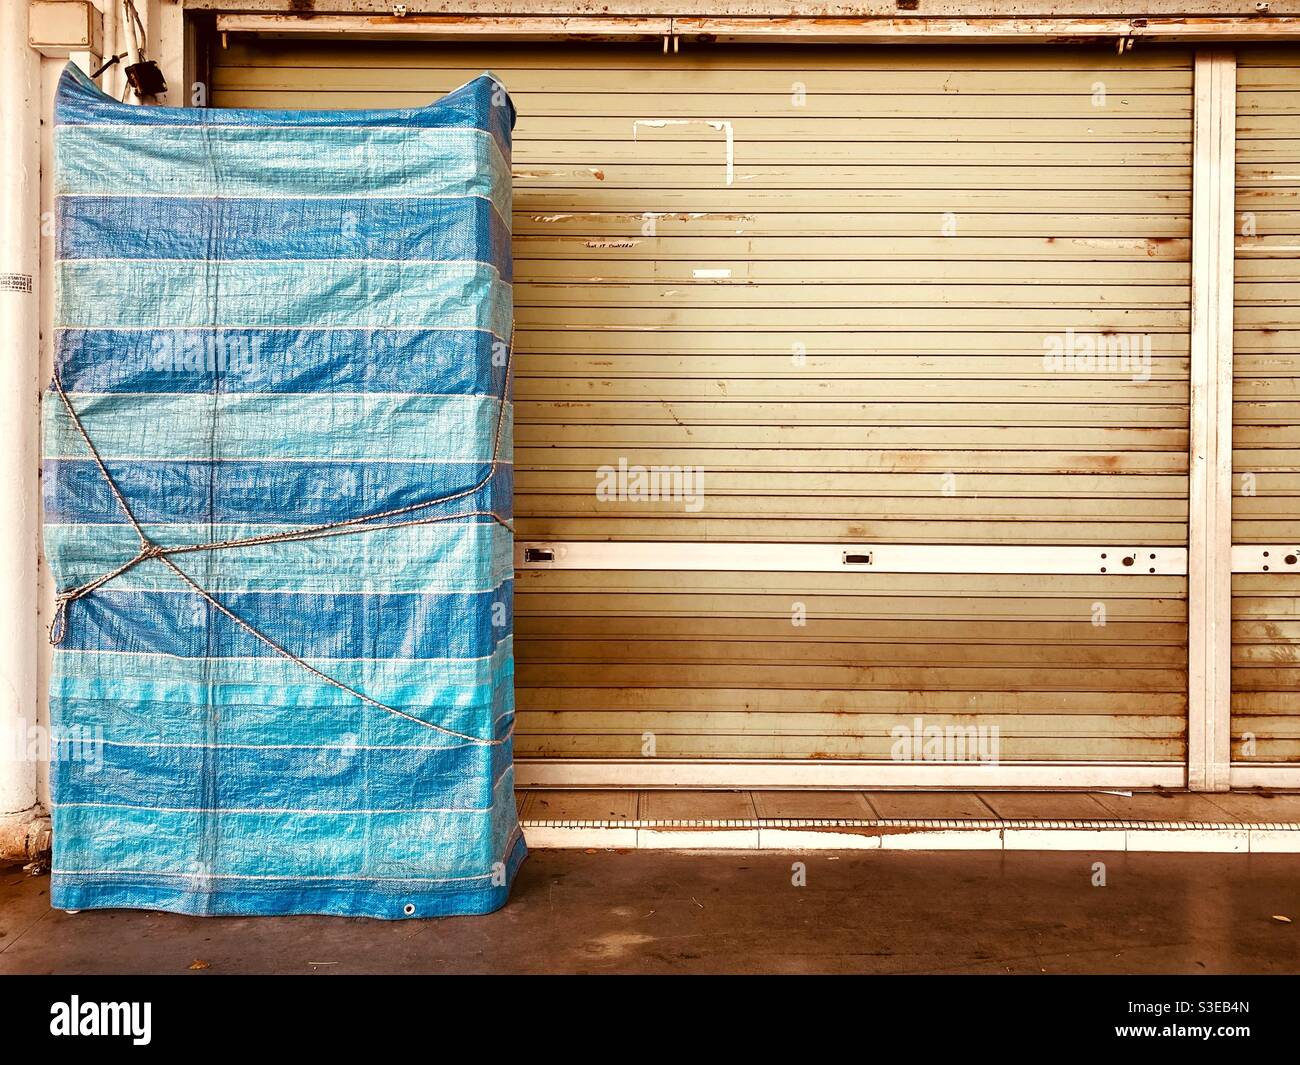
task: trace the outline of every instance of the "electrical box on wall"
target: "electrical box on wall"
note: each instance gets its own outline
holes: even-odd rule
[[[31,46],[45,56],[66,58],[78,52],[102,53],[103,16],[89,0],[32,0],[29,11],[28,41]]]

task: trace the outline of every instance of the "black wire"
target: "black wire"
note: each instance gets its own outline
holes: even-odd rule
[[[98,69],[93,72],[90,76],[92,80],[100,76],[103,72],[126,56],[127,52],[122,54],[113,56],[102,64]]]

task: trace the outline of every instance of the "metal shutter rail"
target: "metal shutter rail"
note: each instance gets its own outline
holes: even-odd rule
[[[687,46],[666,57],[653,46],[387,44],[260,40],[236,35],[214,55],[214,104],[252,107],[415,106],[489,68],[506,84],[521,109],[514,156],[517,337],[516,503],[519,541],[665,541],[1186,547],[1187,537],[1188,363],[1192,68],[1189,50],[1145,46],[1120,58],[1107,48],[932,49]],[[660,760],[889,760],[894,725],[997,725],[1003,761],[1134,765],[1112,784],[1178,781],[1186,734],[1186,578],[1176,576],[522,570],[517,577],[518,756],[542,759],[637,759],[650,732]],[[1065,332],[1150,336],[1150,376],[1044,372],[1044,335]],[[599,502],[594,493],[597,466],[702,464],[708,496],[699,514],[678,502]],[[791,626],[793,604],[806,605],[808,625]]]

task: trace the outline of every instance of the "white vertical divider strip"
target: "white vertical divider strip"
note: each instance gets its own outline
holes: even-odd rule
[[[0,758],[0,854],[10,838],[5,829],[12,826],[25,841],[24,823],[37,800],[37,760],[26,756],[38,701],[37,562],[40,514],[38,384],[40,269],[40,55],[28,45],[28,4],[0,4],[0,246],[0,417],[7,433],[0,454],[0,537],[0,602],[0,730],[5,752]]]
[[[178,0],[163,0],[154,20],[149,24],[149,55],[157,61],[169,88],[162,102],[169,106],[195,106],[200,102],[192,98],[192,89],[187,73],[187,43],[183,4]]]
[[[1230,754],[1231,477],[1233,272],[1235,189],[1235,105],[1236,61],[1234,52],[1216,48],[1197,51],[1195,61],[1192,247],[1191,385],[1188,588],[1189,634],[1188,787],[1199,792],[1228,790]]]

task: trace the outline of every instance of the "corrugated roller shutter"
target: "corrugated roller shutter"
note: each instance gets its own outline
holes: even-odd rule
[[[928,50],[685,47],[672,57],[649,47],[367,45],[237,39],[216,54],[214,103],[226,107],[415,106],[489,68],[508,86],[520,109],[515,152],[518,528],[520,540],[716,541],[1051,545],[1186,545],[1192,59],[1187,51],[1143,47],[1120,58],[1107,49]],[[516,585],[520,757],[639,757],[650,734],[661,759],[889,758],[895,725],[998,726],[1002,759],[1178,763],[1185,751],[1186,581],[1178,576],[1035,576],[523,570]],[[620,464],[704,467],[705,504],[598,500],[596,470]],[[1122,356],[1108,367],[1045,364],[1050,345]]]
[[[1270,570],[1233,574],[1233,758],[1241,763],[1300,761],[1300,573],[1293,568],[1300,551],[1300,208],[1300,52],[1293,48],[1243,49],[1238,55],[1237,186],[1237,230],[1234,369],[1234,544],[1278,545]]]

